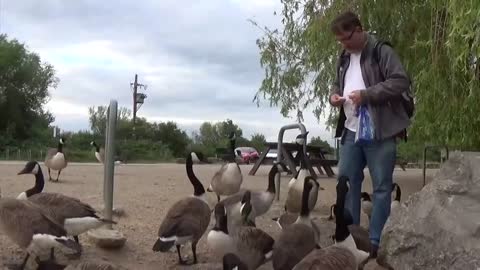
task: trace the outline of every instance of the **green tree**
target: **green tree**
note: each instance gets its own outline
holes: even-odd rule
[[[93,107],[89,107],[89,119],[90,127],[94,135],[104,136],[105,134],[106,123],[107,115],[107,106],[98,106],[97,108]]]
[[[265,143],[267,142],[264,135],[262,134],[256,133],[252,135],[250,140],[252,147],[253,147],[259,152],[263,151],[265,147]]]
[[[220,122],[216,123],[215,127],[217,131],[218,136],[223,139],[224,138],[228,138],[231,132],[234,132],[237,138],[243,137],[242,136],[243,132],[242,131],[239,127],[238,125],[234,124],[232,120],[231,119],[227,119],[227,120]]]
[[[107,119],[108,106],[99,106],[95,107],[89,107],[89,119],[90,127],[94,135],[97,136],[104,137],[106,129]],[[132,111],[124,107],[119,107],[117,113],[118,117],[117,122],[117,130],[118,134],[117,137],[121,139],[127,138],[129,133],[130,135],[132,130],[132,125],[130,117]],[[137,121],[137,126],[140,126],[140,130],[145,129],[143,126],[147,122],[146,119],[138,118]]]
[[[312,137],[310,142],[309,145],[313,145],[322,147],[326,152],[330,154],[334,153],[334,150],[327,141],[322,140],[320,136],[314,136],[316,137]]]
[[[200,142],[207,147],[216,147],[219,141],[219,136],[217,132],[216,127],[215,125],[209,122],[203,122],[199,129]]]
[[[0,113],[3,117],[0,118],[0,142],[7,144],[18,143],[33,138],[37,140],[44,139],[48,129],[49,124],[54,121],[53,116],[47,111],[43,107],[49,99],[49,89],[57,87],[58,79],[55,75],[55,71],[52,65],[41,61],[40,57],[35,53],[28,50],[25,45],[19,42],[15,39],[9,40],[6,35],[0,35]]]
[[[170,122],[154,124],[154,130],[153,139],[156,141],[160,141],[167,145],[170,150],[175,157],[184,157],[186,148],[190,141],[185,131],[179,129],[175,122],[169,121]]]
[[[472,136],[480,130],[479,106],[480,94],[480,25],[480,1],[415,0],[411,1],[337,0],[332,1],[320,0],[281,0],[283,7],[281,13],[282,29],[261,28],[265,34],[257,41],[261,58],[260,62],[266,74],[255,97],[257,103],[262,97],[269,100],[271,105],[280,106],[283,115],[311,108],[317,118],[326,113],[331,123],[338,111],[328,106],[329,94],[335,73],[335,67],[340,48],[330,30],[330,23],[341,11],[352,10],[359,14],[365,29],[392,43],[410,75],[414,84],[414,94],[416,98],[416,113],[410,134],[410,140],[440,144],[446,144],[462,149],[480,149],[480,136]],[[256,21],[251,22],[258,26]]]

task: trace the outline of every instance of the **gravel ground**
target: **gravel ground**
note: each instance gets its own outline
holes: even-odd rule
[[[179,164],[126,164],[115,167],[114,207],[121,208],[126,212],[124,217],[113,217],[119,224],[114,226],[128,238],[125,246],[118,250],[105,250],[97,247],[90,242],[87,235],[79,236],[84,252],[80,259],[68,260],[61,254],[56,255],[60,262],[73,264],[90,259],[104,259],[130,269],[221,269],[220,259],[210,255],[204,235],[197,246],[199,265],[182,267],[177,265],[177,255],[175,250],[165,253],[153,253],[152,247],[157,237],[157,230],[168,209],[176,200],[192,194],[193,190],[186,176],[185,165]],[[78,164],[72,163],[62,172],[58,183],[46,182],[44,191],[61,193],[78,198],[101,210],[103,205],[103,167],[98,164]],[[320,192],[318,204],[312,213],[322,231],[322,246],[329,245],[328,237],[334,231],[334,224],[325,220],[328,215],[329,207],[335,200],[335,179],[320,175],[319,184],[326,189]],[[0,162],[0,169],[2,175],[0,182],[2,197],[14,197],[34,184],[33,175],[17,175],[26,162]],[[282,175],[280,202],[275,202],[270,211],[258,219],[257,226],[276,238],[280,230],[271,219],[282,212],[286,191],[286,186],[290,176]],[[402,186],[402,200],[422,188],[422,171],[418,169],[410,169],[406,171],[396,168],[393,178]],[[4,263],[21,260],[25,253],[20,249],[1,231],[0,236],[0,262]],[[261,166],[254,177],[247,174],[253,165],[240,165],[244,176],[244,188],[265,189],[267,185],[267,177],[269,166]],[[194,172],[207,188],[212,176],[221,165],[207,164],[209,165],[194,165]],[[182,256],[192,260],[190,244],[182,249]],[[371,192],[370,177],[366,169],[364,190]],[[371,261],[365,269],[383,269]],[[212,193],[208,193],[212,207],[217,200]],[[427,175],[429,180],[436,170],[428,170]],[[31,259],[28,269],[35,269],[35,263]],[[259,269],[272,269],[270,262]],[[41,163],[44,175],[49,177],[45,166]],[[366,216],[362,216],[362,225],[367,226]],[[210,229],[214,222],[212,217]]]

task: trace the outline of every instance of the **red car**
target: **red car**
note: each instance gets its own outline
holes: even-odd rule
[[[248,163],[253,162],[254,162],[259,158],[259,154],[255,148],[251,147],[237,147],[235,150],[236,157],[240,159],[241,159],[242,163],[250,164]]]

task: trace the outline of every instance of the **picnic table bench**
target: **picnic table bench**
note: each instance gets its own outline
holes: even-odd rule
[[[327,153],[321,146],[307,145],[306,150],[307,155],[306,164],[312,176],[317,177],[317,175],[313,167],[314,165],[320,174],[322,175],[326,174],[322,171],[322,167],[324,169],[328,177],[332,177],[335,175],[331,167],[337,165],[337,160],[329,160],[325,158],[325,154]],[[297,155],[293,156],[293,152],[297,151],[297,145],[294,143],[282,143],[282,149],[280,149],[282,156],[282,160],[290,171],[291,173],[296,174],[297,171],[296,167],[300,164],[300,157]],[[279,150],[277,142],[267,142],[265,145],[266,147],[259,158],[254,165],[248,174],[254,176],[260,165],[264,164],[267,159],[266,156],[270,150],[275,149]]]

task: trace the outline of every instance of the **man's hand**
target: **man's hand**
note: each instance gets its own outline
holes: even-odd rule
[[[344,103],[346,99],[337,94],[333,94],[330,98],[330,101],[333,106],[337,107],[343,105],[343,103]]]
[[[354,90],[348,95],[349,99],[351,99],[353,104],[358,106],[361,105],[362,101],[361,92],[361,90]]]

